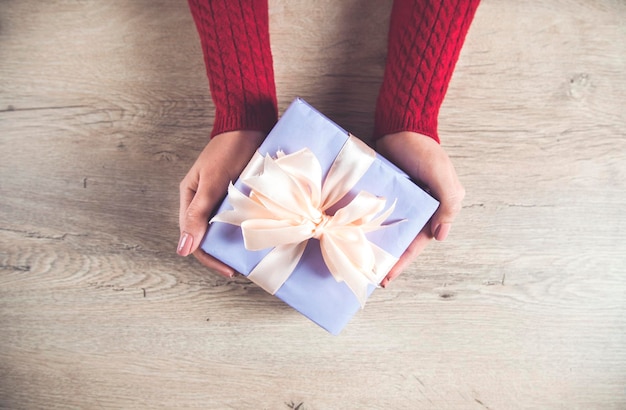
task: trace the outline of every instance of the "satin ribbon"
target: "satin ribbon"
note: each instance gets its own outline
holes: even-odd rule
[[[234,209],[222,212],[214,217],[211,222],[222,222],[240,226],[242,230],[245,248],[252,251],[272,248],[247,277],[269,293],[275,294],[292,273],[301,258],[309,239],[319,239],[322,257],[330,272],[338,282],[345,282],[363,306],[367,298],[368,284],[378,285],[398,259],[367,240],[365,234],[387,226],[382,224],[395,209],[395,201],[385,212],[386,199],[361,191],[346,205],[331,215],[327,214],[328,210],[346,195],[372,164],[375,158],[375,152],[356,137],[350,136],[335,159],[323,183],[321,165],[313,153],[307,148],[288,155],[279,151],[275,159],[268,155],[264,157],[257,152],[240,177],[243,183],[251,189],[249,196],[244,195],[230,183],[228,190],[228,199]]]

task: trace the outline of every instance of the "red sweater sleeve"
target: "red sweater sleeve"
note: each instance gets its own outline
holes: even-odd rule
[[[187,0],[200,37],[212,98],[216,109],[215,118],[211,137],[226,131],[239,130],[257,130],[269,132],[277,120],[277,103],[269,31],[268,0]]]
[[[438,142],[437,119],[448,85],[466,35],[480,0],[395,0],[392,9],[388,41],[388,52],[384,77],[376,107],[374,137],[379,138],[387,134],[403,131],[412,131],[429,136]]]

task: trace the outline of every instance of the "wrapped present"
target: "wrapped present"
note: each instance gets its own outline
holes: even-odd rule
[[[438,202],[412,182],[408,176],[361,141],[344,130],[301,99],[296,99],[282,116],[235,183],[230,186],[226,198],[220,206],[201,245],[203,250],[233,268],[331,333],[337,335],[360,308],[437,209]]]

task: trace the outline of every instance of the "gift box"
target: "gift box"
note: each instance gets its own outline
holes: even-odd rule
[[[331,333],[337,335],[359,309],[437,209],[438,202],[412,182],[405,173],[298,97],[287,109],[236,182],[229,187],[228,194],[216,212],[201,246],[204,251],[230,266]]]

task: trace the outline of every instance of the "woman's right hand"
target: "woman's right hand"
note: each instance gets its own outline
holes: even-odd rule
[[[196,161],[180,184],[180,208],[179,212],[180,238],[177,253],[183,257],[192,254],[204,265],[226,277],[232,277],[236,272],[228,266],[202,251],[199,246],[207,230],[209,218],[213,210],[225,195],[230,182],[236,180],[265,138],[266,134],[260,131],[241,130],[222,133],[213,137],[200,154]]]

